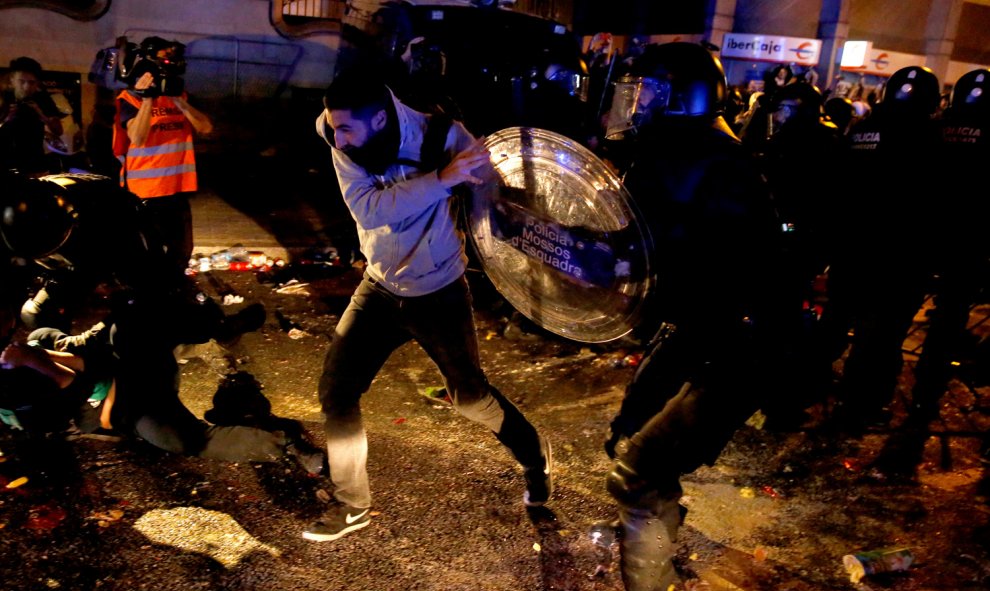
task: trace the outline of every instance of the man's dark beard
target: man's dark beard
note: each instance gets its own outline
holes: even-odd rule
[[[372,174],[379,175],[383,174],[388,167],[396,161],[398,153],[399,141],[398,127],[393,116],[389,118],[385,128],[371,134],[363,145],[359,147],[348,147],[342,151],[356,164]]]

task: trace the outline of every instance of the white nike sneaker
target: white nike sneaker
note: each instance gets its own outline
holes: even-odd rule
[[[306,539],[316,541],[334,541],[353,531],[363,528],[370,524],[370,508],[357,508],[341,503],[334,503],[319,519],[304,530],[302,536]]]

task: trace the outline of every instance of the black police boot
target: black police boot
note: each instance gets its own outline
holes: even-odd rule
[[[620,546],[620,559],[622,577],[626,591],[664,591],[679,587],[681,580],[675,569],[673,560],[677,551],[676,534],[681,522],[682,514],[678,495],[659,499],[650,508],[632,507],[621,507],[620,514],[621,529]]]

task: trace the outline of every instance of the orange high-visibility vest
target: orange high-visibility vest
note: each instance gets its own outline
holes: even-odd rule
[[[182,192],[196,191],[198,187],[193,144],[193,129],[191,124],[169,97],[160,96],[152,99],[152,113],[149,132],[145,142],[139,145],[127,142],[126,130],[119,123],[119,108],[114,129],[114,150],[118,157],[122,154],[121,185],[143,199],[171,195]],[[118,96],[137,108],[141,107],[142,99],[125,90]]]

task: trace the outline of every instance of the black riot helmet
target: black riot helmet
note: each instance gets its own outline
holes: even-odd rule
[[[805,82],[795,82],[783,86],[772,95],[770,102],[770,109],[772,113],[784,109],[794,110],[790,117],[805,122],[812,122],[817,121],[821,118],[823,103],[823,96],[820,90],[813,85]]]
[[[933,72],[929,68],[918,66],[909,66],[900,69],[893,73],[886,84],[881,102],[886,110],[900,114],[920,116],[931,116],[937,110],[941,97],[939,81]]]
[[[980,68],[962,75],[953,87],[950,105],[953,111],[959,114],[969,114],[982,117],[990,117],[990,97],[988,93],[990,89],[990,69]]]
[[[708,122],[723,113],[728,95],[725,73],[718,58],[702,45],[684,42],[673,42],[647,46],[631,67],[628,75],[621,78],[616,84],[606,135],[611,136],[643,126],[651,122],[656,123],[666,120],[703,120]]]
[[[68,200],[66,190],[56,182],[43,178],[26,178],[15,174],[3,177],[4,195],[0,204],[0,236],[13,255],[28,259],[38,259],[52,254],[65,244],[75,227],[77,214]]]
[[[851,125],[856,113],[851,100],[844,97],[832,97],[824,102],[823,109],[829,120],[833,122],[840,131],[844,132]]]

